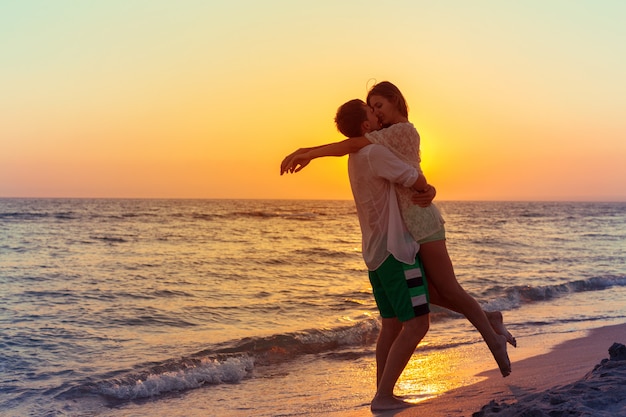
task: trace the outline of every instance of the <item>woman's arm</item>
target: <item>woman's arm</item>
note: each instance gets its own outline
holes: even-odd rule
[[[429,184],[424,185],[420,182],[418,177],[418,181],[412,186],[412,189],[417,192],[411,198],[413,204],[419,205],[421,207],[428,207],[436,195],[436,188]],[[423,178],[421,174],[419,178]]]
[[[356,152],[371,143],[365,136],[348,138],[342,141],[310,148],[302,148],[287,156],[283,161],[281,165],[281,175],[286,172],[294,173],[299,171],[305,167],[313,159],[328,156],[343,156],[347,154]]]
[[[427,182],[426,178],[420,173],[416,181],[411,187],[412,190],[419,193],[425,191],[429,185]]]
[[[290,171],[290,166],[292,165],[292,160],[297,156],[303,154],[312,150],[326,145],[319,145],[321,146],[306,148],[300,148],[297,150],[293,152],[284,158],[281,164],[281,168],[280,175],[282,175],[286,172]],[[294,170],[292,169],[291,169],[292,172]]]

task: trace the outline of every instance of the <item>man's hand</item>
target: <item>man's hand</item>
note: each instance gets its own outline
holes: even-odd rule
[[[430,185],[426,185],[428,186],[421,192],[415,192],[412,197],[412,203],[418,205],[421,207],[428,207],[432,202],[436,195],[436,188]]]
[[[280,176],[287,172],[292,173],[298,172],[311,162],[311,158],[307,156],[307,152],[312,148],[301,148],[284,158],[281,164],[281,169]]]

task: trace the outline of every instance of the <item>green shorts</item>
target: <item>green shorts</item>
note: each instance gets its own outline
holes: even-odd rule
[[[399,262],[391,254],[378,269],[369,272],[369,277],[376,303],[383,318],[392,318],[396,317],[401,321],[406,321],[418,316],[429,314],[429,298],[426,280],[423,267],[418,256],[412,266]]]

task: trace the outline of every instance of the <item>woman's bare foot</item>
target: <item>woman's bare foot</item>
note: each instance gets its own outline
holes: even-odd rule
[[[395,397],[381,397],[376,395],[372,401],[370,407],[371,411],[378,411],[395,410],[399,409],[408,408],[413,406],[416,404],[409,403]]]
[[[501,373],[503,377],[508,376],[511,372],[511,366],[507,351],[507,338],[503,335],[498,335],[498,342],[496,346],[490,349],[499,367]]]
[[[492,327],[497,334],[505,336],[507,342],[511,344],[512,346],[517,347],[517,343],[515,337],[508,331],[503,322],[503,317],[501,311],[496,311],[492,312],[485,312],[486,315]]]

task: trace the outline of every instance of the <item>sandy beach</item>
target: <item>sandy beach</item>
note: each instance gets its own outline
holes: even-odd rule
[[[549,352],[513,362],[513,373],[504,379],[495,370],[479,374],[488,378],[481,382],[453,390],[438,397],[420,403],[415,406],[404,410],[373,413],[365,410],[341,413],[342,416],[357,417],[369,416],[392,417],[444,416],[457,417],[467,417],[560,416],[626,416],[626,357],[620,356],[610,359],[609,349],[616,343],[626,344],[626,324],[598,328],[591,331],[586,336],[562,342]]]

